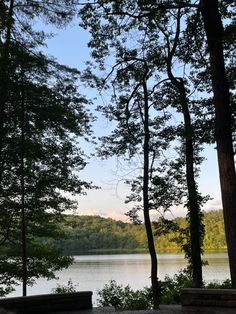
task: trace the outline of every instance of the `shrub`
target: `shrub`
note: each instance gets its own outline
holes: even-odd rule
[[[103,289],[98,292],[99,297],[98,302],[99,306],[113,306],[117,310],[145,310],[153,308],[152,296],[152,292],[151,288],[144,287],[144,289],[135,291],[131,289],[129,285],[127,286],[118,285],[115,280],[111,280],[108,284],[105,285]],[[172,278],[166,275],[163,281],[159,281],[160,285],[160,304],[180,304],[180,296],[182,288],[189,288],[193,287],[193,282],[191,276],[191,272],[188,267],[175,274]],[[222,282],[214,281],[204,285],[205,288],[220,288],[222,289],[231,288],[231,283],[229,279]]]
[[[61,285],[57,284],[57,287],[52,289],[52,293],[59,293],[57,294],[66,293],[71,293],[76,292],[78,291],[77,286],[78,288],[78,284],[74,285],[71,279],[69,279],[67,283],[67,285]]]
[[[99,297],[98,301],[98,305],[102,307],[107,306],[113,306],[117,310],[146,310],[152,308],[152,303],[151,292],[149,288],[145,288],[142,290],[137,290],[135,291],[131,289],[129,285],[125,286],[117,284],[115,280],[111,280],[108,284],[105,285],[103,289],[98,292]]]
[[[230,289],[232,288],[230,279],[226,279],[225,281],[221,282],[220,282],[216,280],[213,281],[205,285],[207,286],[204,287],[211,289]]]
[[[180,299],[181,289],[184,288],[189,288],[193,287],[193,283],[191,275],[191,272],[189,267],[186,268],[180,271],[171,278],[169,276],[165,276],[164,280],[160,282],[161,290],[161,303],[164,304],[180,304]],[[209,283],[204,283],[204,288],[221,289],[230,289],[231,287],[231,281],[228,279],[222,282],[217,281],[213,281]]]
[[[188,267],[184,269],[175,274],[172,278],[166,275],[163,281],[160,281],[160,290],[161,288],[160,294],[161,292],[160,300],[162,304],[179,304],[180,302],[180,293],[182,288],[189,288],[193,286],[193,282],[191,277],[191,273]]]

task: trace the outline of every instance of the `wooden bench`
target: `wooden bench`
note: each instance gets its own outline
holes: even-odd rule
[[[22,297],[16,297],[0,299],[0,309],[5,309],[5,310],[14,312],[18,314],[31,314],[38,313],[42,314],[47,313],[58,311],[83,310],[88,309],[92,309],[92,291],[85,291],[81,292],[58,294],[51,294],[37,295]]]
[[[181,290],[181,298],[182,312],[185,313],[218,313],[236,313],[236,289],[214,289],[186,288]]]

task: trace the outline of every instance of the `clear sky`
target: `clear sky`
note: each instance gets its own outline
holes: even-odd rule
[[[88,166],[81,173],[82,178],[88,180],[101,187],[101,190],[88,191],[87,195],[78,197],[79,201],[78,214],[98,214],[106,217],[110,217],[118,219],[127,220],[127,218],[124,214],[131,206],[124,203],[125,198],[129,193],[129,188],[122,183],[122,177],[128,169],[128,167],[121,169],[122,160],[117,160],[113,158],[107,161],[103,161],[96,157],[92,157]],[[84,62],[89,60],[90,56],[90,52],[87,45],[89,34],[78,27],[75,22],[65,29],[52,31],[57,35],[47,41],[48,46],[46,50],[47,54],[54,56],[60,63],[75,67],[82,71],[84,67]],[[207,146],[203,153],[206,158],[202,165],[202,171],[198,182],[200,191],[204,194],[209,194],[213,199],[209,201],[204,207],[205,210],[222,208],[221,202],[216,151],[213,146]],[[103,135],[110,127],[109,122],[101,116],[94,127],[95,134]],[[182,206],[172,209],[173,216],[184,215],[185,211]],[[82,88],[81,92],[84,93],[86,92],[88,97],[94,97],[93,92]],[[93,147],[87,145],[86,150],[93,150]]]

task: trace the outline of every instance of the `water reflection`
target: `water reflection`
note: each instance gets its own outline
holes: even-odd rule
[[[126,285],[129,284],[132,288],[139,289],[150,285],[150,258],[148,254],[116,254],[111,255],[85,255],[75,256],[75,263],[68,269],[58,273],[59,280],[48,281],[40,279],[35,286],[29,288],[29,294],[39,294],[51,292],[51,289],[55,287],[57,283],[66,284],[70,278],[74,284],[79,284],[79,290],[92,290],[94,294],[93,300],[95,301],[97,297],[97,290],[102,289],[107,282],[112,279],[116,280],[120,284]],[[208,261],[209,265],[204,267],[204,280],[211,281],[215,279],[219,280],[223,280],[229,277],[229,272],[227,256],[225,253],[218,253],[216,254],[205,254],[204,259]],[[158,275],[160,279],[163,279],[166,274],[172,276],[178,271],[186,266],[183,254],[160,254],[158,257],[159,264]],[[21,291],[20,287],[11,295],[20,295]]]

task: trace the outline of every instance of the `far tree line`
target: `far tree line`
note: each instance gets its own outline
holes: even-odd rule
[[[61,248],[66,255],[73,255],[93,253],[130,253],[134,252],[139,253],[147,253],[148,249],[147,240],[145,232],[145,228],[143,224],[131,224],[127,222],[117,221],[110,218],[105,218],[98,216],[90,216],[68,215],[60,226],[64,231],[65,237],[60,239],[54,240],[57,247]],[[182,253],[182,244],[186,244],[187,240],[181,231],[187,229],[187,222],[185,217],[177,217],[172,221],[179,226],[179,230],[174,231],[168,230],[164,230],[159,227],[163,224],[162,217],[153,225],[154,235],[154,242],[157,253]],[[205,228],[205,235],[203,243],[203,248],[205,253],[212,252],[226,252],[226,245],[224,229],[223,214],[222,210],[215,210],[217,211],[204,212],[203,221]]]
[[[79,147],[81,138],[94,141],[91,125],[94,119],[89,110],[89,101],[80,92],[78,86],[81,81],[103,95],[110,95],[97,109],[113,122],[115,126],[111,134],[99,139],[98,157],[118,156],[132,164],[139,155],[141,172],[126,180],[132,191],[125,201],[134,203],[133,209],[127,214],[135,224],[140,224],[139,211],[143,213],[149,251],[151,258],[151,280],[155,308],[159,303],[159,286],[157,270],[157,259],[150,211],[155,210],[165,214],[173,205],[186,204],[188,227],[184,232],[187,241],[183,248],[189,262],[195,288],[202,286],[202,261],[204,229],[202,206],[210,196],[199,194],[197,180],[203,156],[201,152],[206,145],[215,143],[218,159],[226,239],[228,250],[232,288],[236,288],[236,183],[233,141],[235,124],[235,2],[223,0],[175,1],[157,1],[149,0],[127,1],[99,0],[95,2],[66,0],[38,1],[0,0],[0,209],[1,213],[0,280],[5,290],[18,281],[23,281],[23,295],[27,294],[27,284],[39,277],[53,278],[54,271],[69,265],[71,259],[41,239],[60,237],[62,232],[58,227],[65,210],[75,208],[76,203],[64,193],[79,194],[92,187],[90,183],[80,180],[79,171],[86,166],[87,160]],[[41,52],[48,34],[34,28],[34,23],[40,20],[59,28],[67,26],[78,14],[80,25],[90,32],[91,57],[88,68],[82,73],[61,64]],[[177,225],[163,220],[166,229],[176,230]]]

